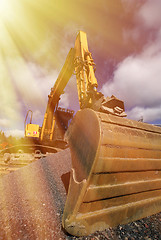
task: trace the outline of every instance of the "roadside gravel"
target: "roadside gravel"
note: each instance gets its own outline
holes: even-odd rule
[[[39,160],[0,179],[0,240],[64,240],[62,239],[70,240],[75,239],[82,240],[124,239],[124,240],[145,239],[149,240],[152,239],[161,239],[161,213],[157,214],[129,224],[124,225],[120,225],[114,228],[109,228],[104,231],[95,233],[89,236],[80,238],[67,235],[62,229],[61,222],[66,196],[66,191],[62,180],[65,180],[71,168],[71,161],[69,149],[68,149],[58,153]]]

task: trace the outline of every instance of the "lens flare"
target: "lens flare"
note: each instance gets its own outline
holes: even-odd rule
[[[11,15],[11,4],[9,0],[0,0],[0,20],[4,20],[9,19],[9,18]]]

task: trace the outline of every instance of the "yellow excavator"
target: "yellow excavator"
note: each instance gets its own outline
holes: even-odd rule
[[[94,63],[91,54],[88,50],[87,40],[85,32],[80,32],[77,37],[75,44],[75,48],[71,48],[67,57],[64,65],[61,71],[53,88],[48,96],[48,102],[44,118],[42,128],[37,124],[32,124],[32,114],[33,114],[31,110],[28,111],[25,120],[25,137],[38,139],[42,141],[52,141],[59,138],[63,141],[65,132],[68,126],[68,122],[73,118],[74,111],[67,109],[63,109],[58,106],[60,97],[63,93],[64,89],[68,82],[74,71],[75,70],[77,80],[77,84],[79,101],[80,109],[86,108],[90,108],[101,111],[105,112],[109,112],[114,115],[125,116],[124,109],[124,103],[113,96],[107,99],[101,93],[97,92],[97,88],[98,84],[94,72]],[[57,125],[60,125],[58,129],[63,129],[61,136],[56,138],[55,135]],[[26,124],[29,113],[30,113],[30,123]]]
[[[91,54],[88,50],[87,39],[85,32],[80,32],[77,37],[74,48],[71,48],[61,71],[48,97],[48,101],[46,111],[43,122],[42,127],[37,124],[32,124],[32,116],[33,114],[31,110],[28,111],[25,120],[25,137],[33,141],[35,146],[51,147],[55,148],[56,146],[61,148],[62,145],[66,146],[66,142],[64,138],[65,133],[68,127],[70,121],[73,117],[74,111],[58,107],[60,98],[64,91],[64,89],[73,73],[75,71],[77,82],[78,95],[79,101],[80,109],[86,108],[90,108],[95,110],[109,113],[120,116],[126,116],[124,109],[124,103],[120,100],[113,96],[107,99],[99,92],[97,92],[97,88],[98,84],[94,72],[94,63]],[[30,123],[26,124],[29,113],[30,115]]]
[[[68,127],[70,121],[73,117],[74,111],[72,110],[58,107],[59,103],[60,97],[63,93],[65,87],[73,73],[74,69],[73,61],[74,57],[74,49],[71,49],[71,50],[68,55],[61,71],[49,95],[48,96],[48,101],[46,111],[44,117],[43,123],[41,128],[38,124],[33,124],[32,122],[32,118],[33,112],[30,110],[28,110],[25,120],[24,126],[25,128],[25,138],[31,141],[33,141],[35,146],[44,147],[47,151],[51,152],[49,151],[56,149],[56,147],[61,149],[67,147],[66,142],[64,139],[64,135]],[[26,124],[29,115],[30,113],[30,123]]]
[[[65,134],[65,139],[68,143],[70,148],[72,161],[72,167],[66,203],[64,209],[62,224],[65,230],[72,235],[79,236],[83,236],[88,235],[96,231],[115,226],[119,224],[125,224],[159,212],[161,211],[161,128],[145,123],[132,120],[125,118],[124,102],[113,96],[105,98],[102,93],[97,91],[98,84],[94,73],[95,65],[88,47],[86,33],[80,31],[77,36],[74,48],[71,49],[68,55],[64,66],[49,97],[49,100],[40,136],[41,140],[46,134],[51,140],[54,134],[55,114],[55,110],[60,97],[74,70],[76,75],[80,110],[76,113]]]
[[[79,236],[83,236],[88,235],[96,231],[115,226],[119,224],[125,224],[159,212],[161,211],[161,128],[145,123],[127,119],[124,109],[124,102],[113,96],[105,98],[102,93],[97,91],[98,84],[95,75],[95,65],[88,47],[86,33],[80,31],[77,36],[75,43],[75,47],[71,49],[68,55],[64,66],[50,94],[46,112],[40,134],[41,141],[45,137],[52,140],[54,134],[55,118],[55,111],[57,108],[59,99],[74,70],[76,75],[80,109],[74,117],[65,134],[65,138],[69,145],[71,153],[72,163],[72,167],[66,202],[63,215],[62,224],[65,230],[72,235]]]
[[[67,143],[64,138],[65,133],[68,127],[70,121],[73,117],[74,111],[72,110],[58,107],[57,106],[55,110],[52,114],[52,117],[50,122],[49,120],[47,126],[51,126],[51,130],[49,127],[45,129],[45,127],[41,127],[37,124],[33,124],[32,122],[32,118],[33,112],[30,110],[27,112],[24,125],[25,127],[25,141],[32,144],[34,148],[34,149],[38,149],[44,153],[47,152],[55,152],[59,151],[68,147]],[[43,123],[46,119],[48,120],[48,108],[45,114],[44,120]],[[30,123],[26,124],[29,114],[30,114]]]
[[[67,197],[62,220],[63,229],[72,235],[79,236],[83,236],[88,235],[96,231],[115,226],[119,224],[125,224],[159,212],[161,211],[161,128],[145,123],[132,120],[126,118],[123,101],[120,100],[113,96],[105,98],[102,93],[97,91],[98,84],[95,75],[95,65],[88,47],[86,33],[80,31],[77,36],[74,47],[70,50],[65,63],[54,86],[51,90],[45,115],[42,127],[36,126],[36,131],[33,127],[32,131],[39,134],[36,136],[38,139],[52,142],[56,128],[55,125],[59,99],[74,70],[75,71],[77,82],[80,110],[76,113],[68,128],[67,123],[63,135],[63,139],[68,142],[71,151],[72,167],[71,171]],[[34,133],[29,135],[30,124],[26,128],[26,136],[34,136]]]
[[[26,115],[24,124],[25,134],[25,138],[21,139],[15,144],[14,142],[11,147],[0,150],[0,173],[2,168],[3,172],[6,170],[3,169],[8,169],[8,165],[10,168],[10,172],[20,166],[23,166],[44,156],[49,153],[55,153],[60,151],[68,147],[68,145],[64,138],[65,133],[72,118],[73,118],[74,112],[73,110],[58,107],[59,103],[60,97],[63,93],[64,89],[70,78],[74,70],[74,66],[73,62],[74,56],[74,49],[71,49],[68,55],[61,71],[48,97],[48,101],[46,111],[43,122],[42,127],[37,124],[32,124],[32,118],[33,114],[32,110],[28,110]],[[26,122],[30,116],[29,123]],[[18,163],[18,159],[19,161],[19,166]],[[8,173],[8,171],[5,172]]]

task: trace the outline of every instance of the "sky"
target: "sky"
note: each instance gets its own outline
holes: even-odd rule
[[[100,91],[106,96],[114,95],[124,101],[126,114],[128,118],[136,120],[143,118],[144,122],[156,124],[161,124],[161,19],[160,15],[161,9],[161,0],[155,0],[87,0],[39,0],[35,1],[31,0],[0,0],[0,97],[1,101],[0,108],[0,130],[4,131],[6,135],[23,136],[24,132],[24,121],[26,113],[30,108],[33,112],[33,122],[41,126],[46,108],[50,90],[53,86],[64,63],[67,55],[71,47],[74,47],[74,43],[79,30],[83,30],[87,33],[88,45],[96,66],[96,76],[98,83],[98,91]],[[75,75],[71,77],[60,102],[60,106],[78,111],[79,107]]]

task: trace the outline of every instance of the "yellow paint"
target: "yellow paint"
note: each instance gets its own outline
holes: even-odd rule
[[[39,129],[39,125],[35,124],[27,124],[26,127],[25,132],[25,136],[28,137],[32,137],[39,138],[39,133],[40,135]]]

